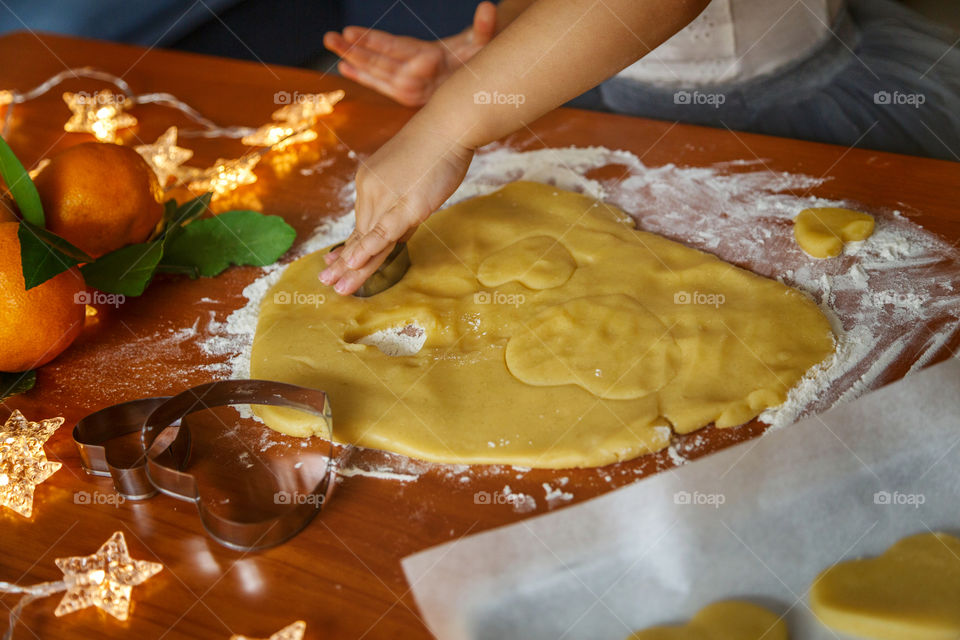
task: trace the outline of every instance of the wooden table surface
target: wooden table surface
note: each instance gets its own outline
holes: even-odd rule
[[[110,496],[111,480],[84,475],[70,435],[71,425],[90,411],[125,400],[179,391],[219,377],[201,366],[215,360],[188,339],[167,353],[128,347],[154,336],[224,317],[245,302],[240,290],[259,275],[255,268],[235,268],[212,280],[162,279],[118,309],[103,309],[70,350],[39,372],[36,390],[4,403],[0,417],[20,408],[31,420],[63,415],[68,422],[47,444],[47,455],[65,466],[36,490],[34,515],[29,521],[6,510],[0,512],[0,579],[28,584],[60,578],[54,557],[90,554],[116,530],[124,531],[134,557],[162,562],[166,570],[133,591],[133,615],[121,623],[92,608],[59,619],[52,615],[58,596],[30,604],[16,638],[228,638],[233,632],[264,638],[296,619],[308,621],[307,638],[429,638],[402,573],[399,559],[426,547],[524,518],[508,505],[474,505],[474,491],[495,491],[508,482],[515,491],[536,493],[559,472],[534,470],[519,477],[510,469],[489,469],[464,486],[440,467],[426,472],[415,482],[401,483],[366,477],[347,477],[324,514],[291,542],[260,553],[239,553],[220,546],[204,535],[194,505],[161,496],[142,503],[78,504],[77,492]],[[123,76],[135,92],[170,91],[219,124],[257,126],[269,120],[276,91],[316,92],[344,88],[348,97],[325,122],[319,154],[331,163],[320,173],[279,178],[267,171],[242,196],[259,200],[265,212],[282,215],[305,236],[323,217],[341,213],[338,195],[357,167],[351,153],[370,154],[413,113],[339,77],[300,70],[76,39],[18,33],[0,38],[0,88],[27,89],[67,67],[92,66]],[[960,239],[960,164],[865,151],[561,108],[507,140],[518,148],[599,144],[633,151],[649,165],[672,163],[697,166],[738,159],[765,158],[770,169],[832,176],[812,193],[818,196],[859,201],[866,207],[899,208],[927,228],[953,241]],[[61,90],[92,90],[106,85],[79,79],[15,109],[9,142],[27,166],[89,136],[63,133],[62,127],[69,114],[60,97]],[[577,503],[672,465],[664,452],[603,469],[566,471]],[[128,143],[151,142],[170,124],[189,125],[176,111],[145,105],[133,111],[141,123]],[[181,142],[197,151],[192,164],[208,164],[218,157],[236,157],[244,151],[238,141],[193,139]],[[764,427],[754,422],[738,429],[699,431],[707,443],[695,456],[759,435]],[[16,598],[6,595],[0,601],[11,607]],[[903,374],[910,361],[896,364]]]

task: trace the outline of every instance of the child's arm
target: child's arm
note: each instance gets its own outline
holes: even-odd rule
[[[681,29],[700,13],[710,0],[539,0],[518,16],[516,20],[438,88],[426,105],[392,138],[363,164],[357,174],[357,227],[341,251],[328,255],[329,265],[320,278],[341,293],[353,293],[382,262],[396,241],[406,237],[453,193],[463,179],[475,149],[515,131],[623,69]]]

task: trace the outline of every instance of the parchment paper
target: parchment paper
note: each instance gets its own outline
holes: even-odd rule
[[[421,611],[432,632],[442,639],[623,639],[633,631],[652,625],[683,622],[707,603],[728,598],[747,598],[784,615],[794,640],[845,638],[819,624],[807,607],[807,591],[820,570],[841,560],[880,553],[903,536],[933,530],[960,534],[960,361],[953,359],[828,412],[567,509],[429,549],[404,559],[402,565]]]

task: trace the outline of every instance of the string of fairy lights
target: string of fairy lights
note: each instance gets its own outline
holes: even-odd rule
[[[259,127],[219,126],[173,94],[162,92],[135,94],[125,80],[112,74],[88,67],[66,69],[27,91],[0,90],[0,107],[6,106],[2,129],[2,136],[7,139],[12,123],[12,115],[16,106],[43,96],[67,80],[85,78],[112,84],[116,90],[99,90],[92,92],[64,92],[61,96],[72,114],[63,126],[67,132],[92,134],[98,142],[121,143],[121,132],[136,126],[139,120],[129,111],[139,105],[153,104],[171,108],[181,113],[199,127],[181,131],[172,125],[153,143],[134,147],[156,173],[161,185],[168,190],[182,186],[192,191],[212,192],[216,197],[257,180],[253,170],[266,153],[296,144],[309,142],[317,138],[315,127],[320,118],[333,112],[335,105],[345,96],[342,90],[312,94],[293,94],[291,102],[273,111],[270,122]],[[194,167],[183,164],[193,157],[193,150],[178,146],[179,137],[228,138],[239,139],[243,145],[257,147],[235,159],[220,158],[209,167]],[[42,161],[30,172],[35,174],[43,168],[46,162]]]
[[[92,92],[63,92],[62,97],[71,114],[63,126],[65,131],[91,134],[99,142],[122,143],[122,132],[137,126],[138,120],[130,110],[140,105],[153,104],[175,109],[197,126],[183,131],[170,125],[154,142],[133,147],[151,167],[166,191],[182,186],[192,191],[212,192],[214,198],[257,180],[254,169],[265,154],[315,140],[319,136],[314,128],[344,96],[344,91],[310,94],[294,94],[295,99],[274,111],[270,122],[258,127],[220,126],[171,93],[135,94],[122,78],[94,68],[84,67],[64,70],[27,91],[0,90],[0,108],[5,108],[0,135],[7,138],[13,125],[13,113],[17,106],[45,95],[65,81],[83,78],[112,84],[115,90],[99,90]],[[132,589],[163,570],[163,564],[131,559],[123,534],[118,531],[93,555],[55,559],[56,564],[64,574],[62,580],[26,586],[0,581],[0,594],[19,594],[21,599],[10,609],[9,626],[1,640],[11,640],[25,606],[34,600],[59,593],[65,593],[54,614],[59,617],[93,605],[120,620],[129,618]],[[64,422],[63,417],[30,422],[17,410],[0,427],[0,509],[6,508],[25,518],[32,518],[35,488],[61,468],[62,463],[48,460],[43,445]],[[177,145],[179,138],[232,138],[253,149],[236,158],[218,160],[208,167],[187,166],[194,151]],[[307,624],[297,621],[272,634],[267,640],[303,640]],[[33,177],[50,161],[43,159],[30,173]],[[233,635],[230,640],[254,640],[246,636]]]

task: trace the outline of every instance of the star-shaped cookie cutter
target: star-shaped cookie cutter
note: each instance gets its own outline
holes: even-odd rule
[[[129,500],[144,500],[161,493],[196,504],[204,527],[211,537],[224,546],[245,551],[264,549],[287,541],[306,527],[328,501],[334,489],[337,469],[350,448],[346,445],[335,458],[332,437],[332,413],[326,392],[284,383],[259,380],[226,380],[197,386],[172,397],[157,397],[131,401],[107,407],[80,420],[72,433],[85,471],[92,475],[112,477],[117,492]],[[228,405],[265,405],[285,407],[313,414],[324,420],[330,439],[323,439],[329,448],[322,477],[304,498],[282,506],[280,515],[254,520],[234,520],[216,512],[202,499],[197,478],[186,470],[191,455],[191,436],[189,427],[181,420],[193,412]],[[141,455],[132,461],[112,446],[118,437],[140,431]]]

